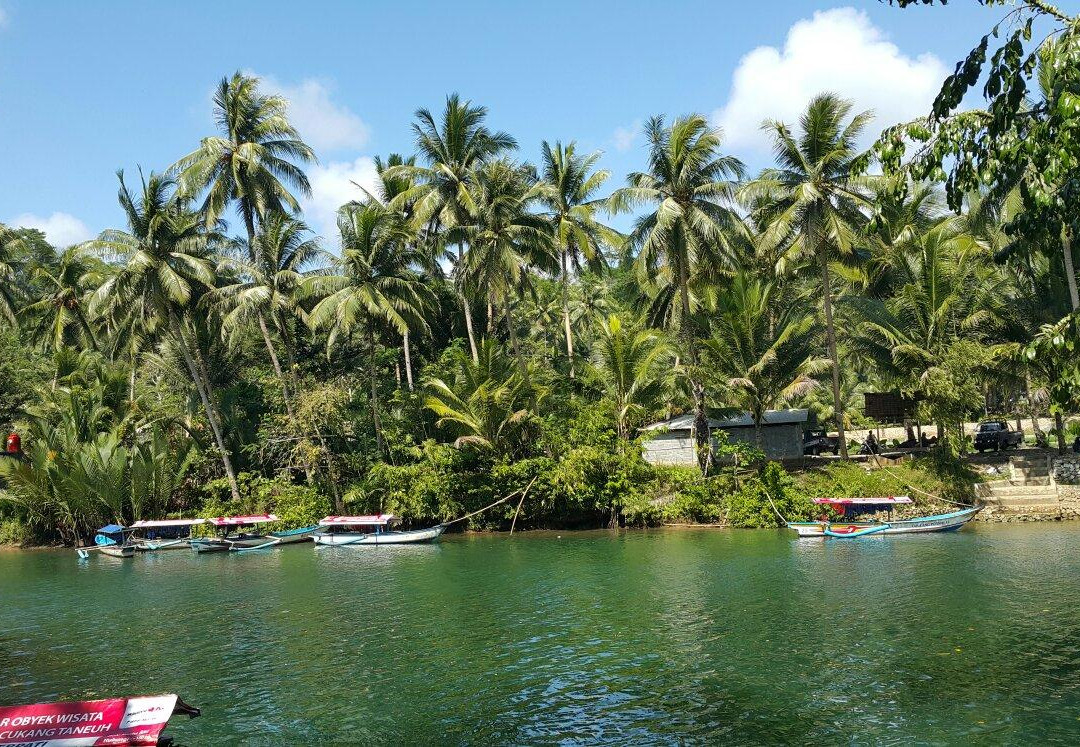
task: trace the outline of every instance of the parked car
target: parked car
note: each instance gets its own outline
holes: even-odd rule
[[[1008,422],[999,420],[981,422],[976,433],[974,444],[976,451],[981,452],[988,450],[1000,451],[1010,448],[1019,448],[1023,442],[1023,430],[1013,430]]]
[[[825,429],[809,429],[804,432],[804,438],[803,451],[804,455],[819,455],[825,452],[830,452],[835,455],[839,454],[839,442],[837,437],[828,435]]]

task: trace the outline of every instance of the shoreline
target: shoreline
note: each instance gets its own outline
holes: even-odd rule
[[[548,528],[516,529],[513,534],[531,535],[560,533],[573,534],[622,532],[631,531],[682,530],[717,529],[741,531],[772,531],[786,528],[781,526],[773,527],[740,527],[724,523],[671,522],[653,526],[631,527]],[[1064,511],[1053,514],[1044,513],[994,512],[983,511],[971,523],[988,524],[1055,523],[1080,522],[1080,512],[1072,511]],[[0,543],[0,553],[27,551],[74,550],[75,546],[57,545],[21,545]],[[491,535],[511,535],[510,530],[490,529],[470,529],[462,532],[455,532],[446,536]]]

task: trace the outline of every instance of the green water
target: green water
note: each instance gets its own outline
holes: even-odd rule
[[[772,743],[782,741],[841,743],[1077,743],[1080,731],[1080,525],[978,526],[953,535],[868,538],[850,541],[798,541],[782,532],[702,530],[446,537],[437,545],[390,548],[319,548],[303,545],[241,555],[197,555],[181,550],[122,560],[101,556],[80,563],[71,551],[0,552],[0,704],[176,691],[205,712],[199,720],[175,719],[169,730],[185,744],[307,744],[346,739],[390,743]]]

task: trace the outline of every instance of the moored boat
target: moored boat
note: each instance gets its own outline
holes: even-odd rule
[[[216,528],[219,533],[217,537],[205,537],[191,538],[190,547],[198,553],[217,552],[227,552],[236,549],[250,549],[271,541],[269,535],[244,530],[256,528],[259,524],[275,522],[279,520],[275,514],[261,514],[229,517],[218,517],[207,519],[206,523]]]
[[[787,527],[797,532],[799,537],[818,538],[857,538],[862,536],[957,531],[976,516],[982,507],[968,507],[956,511],[908,519],[892,520],[892,510],[895,505],[914,503],[908,495],[896,497],[841,499],[819,498],[813,500],[817,504],[832,507],[845,518],[836,521],[825,519],[814,522],[787,522]],[[883,521],[859,521],[856,517],[865,512],[877,512],[882,510],[888,510],[888,518]]]
[[[132,532],[130,528],[115,524],[111,524],[98,529],[94,538],[94,546],[77,548],[77,553],[81,559],[88,559],[90,552],[95,551],[112,557],[123,558],[130,558],[134,556],[138,547],[132,539]]]
[[[318,545],[337,546],[371,546],[397,544],[426,543],[436,540],[445,530],[445,524],[418,530],[399,530],[390,528],[398,520],[391,514],[379,514],[360,516],[329,516],[319,521],[319,528],[313,535],[314,542]]]
[[[172,745],[172,738],[162,734],[174,714],[183,714],[193,718],[200,715],[200,710],[185,703],[175,694],[114,698],[98,700],[53,702],[24,705],[0,706],[0,744],[15,747],[73,747],[77,745]]]
[[[159,551],[189,548],[191,539],[190,535],[192,527],[206,524],[206,519],[167,519],[165,520],[140,520],[133,523],[130,528],[135,531],[134,541],[139,551],[155,552]]]

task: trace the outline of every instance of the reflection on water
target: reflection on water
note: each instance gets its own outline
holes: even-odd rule
[[[1080,730],[1080,558],[1075,551],[1080,525],[982,526],[949,536],[872,537],[854,541],[798,541],[783,533],[710,530],[446,537],[437,545],[366,548],[317,548],[307,545],[237,555],[166,552],[124,560],[100,556],[81,563],[69,552],[0,553],[0,704],[166,691],[178,693],[205,711],[197,721],[177,720],[172,730],[187,743],[300,743],[351,739],[385,743],[686,742],[958,742],[982,738],[994,742],[1075,741]]]

